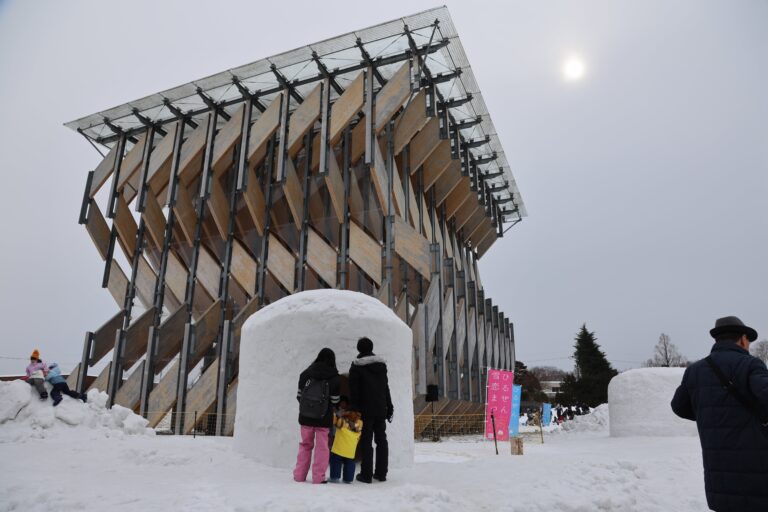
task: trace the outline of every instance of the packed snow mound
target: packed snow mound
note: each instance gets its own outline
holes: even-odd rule
[[[300,435],[296,394],[299,374],[314,361],[321,348],[328,347],[335,351],[338,372],[346,374],[357,355],[356,344],[360,337],[368,337],[374,342],[374,352],[387,361],[389,383],[394,409],[394,421],[387,425],[390,467],[406,467],[412,465],[414,450],[413,425],[412,330],[388,308],[377,299],[361,293],[338,290],[313,290],[290,295],[258,311],[247,320],[242,328],[239,362],[239,380],[234,435],[235,449],[256,460],[275,467],[291,467],[295,463]]]
[[[65,396],[60,404],[54,407],[50,398],[46,400],[40,400],[36,391],[27,382],[20,380],[7,382],[0,382],[0,443],[11,442],[22,442],[28,439],[42,439],[69,429],[88,429],[92,432],[99,432],[105,436],[128,434],[154,435],[154,430],[147,428],[147,420],[135,414],[129,409],[119,406],[114,406],[110,409],[106,408],[108,394],[91,389],[87,396],[87,403]]]
[[[608,389],[610,424],[610,433],[611,437],[636,436],[681,436],[698,435],[695,422],[681,419],[672,412],[670,403],[676,389],[680,384],[685,368],[641,368],[624,372],[611,379]]]
[[[607,432],[609,427],[609,409],[608,404],[602,404],[595,408],[588,414],[575,416],[573,420],[566,421],[562,423],[561,428],[563,431],[576,433],[587,432]]]

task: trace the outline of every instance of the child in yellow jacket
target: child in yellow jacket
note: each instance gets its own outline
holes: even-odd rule
[[[352,411],[343,411],[339,410],[334,416],[333,421],[336,429],[330,457],[330,476],[329,481],[334,483],[338,482],[343,470],[343,482],[349,484],[353,482],[356,467],[355,458],[355,454],[358,442],[361,434],[363,422],[360,418],[360,413]]]

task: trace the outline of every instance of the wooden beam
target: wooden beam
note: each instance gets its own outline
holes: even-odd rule
[[[309,131],[320,116],[320,108],[322,89],[321,84],[318,84],[307,96],[301,104],[294,111],[289,120],[289,131],[287,141],[288,154],[289,158],[294,158],[303,145],[303,137]]]
[[[120,144],[116,143],[94,170],[94,172],[89,193],[89,197],[92,198],[96,195],[112,173],[114,169],[114,165],[118,149]]]
[[[208,204],[213,219],[220,237],[222,241],[226,241],[228,233],[229,203],[226,192],[218,177],[212,175],[211,184],[210,196],[208,200]]]
[[[216,136],[213,150],[212,165],[213,173],[214,177],[219,176],[231,166],[233,162],[233,148],[240,141],[242,133],[242,127],[245,105],[243,104],[233,113],[230,119],[218,132]]]
[[[484,208],[477,202],[476,197],[472,197],[460,207],[455,216],[456,224],[456,230],[457,232],[463,228],[470,220],[474,218],[476,212],[480,211],[484,212]]]
[[[178,308],[162,322],[159,329],[157,347],[157,354],[155,358],[155,373],[160,373],[174,358],[180,351],[183,339],[186,320],[186,307],[183,306]]]
[[[136,240],[138,228],[135,220],[131,212],[127,203],[121,194],[116,196],[116,211],[113,224],[116,230],[125,254],[130,262],[133,257],[136,246]]]
[[[219,361],[218,356],[205,370],[201,376],[189,391],[186,398],[183,434],[188,434],[195,427],[195,419],[202,421],[205,415],[211,412],[216,399],[216,391]]]
[[[202,171],[204,152],[208,128],[208,121],[200,124],[186,139],[181,148],[178,173],[179,184],[185,187],[189,187]],[[182,188],[177,185],[177,189]],[[154,156],[149,159],[151,161]]]
[[[177,193],[176,202],[174,206],[174,211],[176,216],[176,220],[181,229],[187,244],[192,245],[194,241],[197,215],[193,206],[193,201],[192,196],[189,192],[188,188],[181,183],[178,183],[176,191]]]
[[[121,309],[124,305],[124,300],[128,285],[128,280],[125,274],[117,262],[113,259],[111,263],[107,288],[115,301]]]
[[[464,203],[472,197],[472,192],[470,189],[470,178],[466,176],[461,176],[457,185],[453,191],[448,196],[445,201],[446,218],[449,219],[453,218]]]
[[[138,138],[137,142],[126,154],[121,165],[120,174],[116,190],[121,191],[126,183],[134,179],[138,172],[142,163],[147,133],[145,130]]]
[[[91,198],[89,207],[87,221],[85,225],[86,229],[103,261],[106,260],[108,254],[111,234],[110,229],[96,202]]]
[[[329,138],[331,147],[335,146],[340,140],[344,130],[347,126],[362,109],[364,102],[364,73],[360,72],[339,98],[332,105],[329,134]]]
[[[294,292],[294,274],[295,258],[293,254],[287,249],[283,245],[271,232],[269,235],[269,252],[267,262],[267,268],[271,275],[290,293]]]
[[[91,384],[88,388],[88,392],[92,389],[97,389],[95,390],[106,392],[109,379],[110,369],[112,364],[110,361],[104,368],[99,375]]]
[[[331,246],[313,229],[309,227],[307,242],[307,264],[331,287],[335,286],[336,281],[337,251]]]
[[[439,119],[433,116],[412,140],[409,147],[410,169],[412,174],[416,172],[421,165],[426,161],[441,142],[440,135]]]
[[[394,155],[399,154],[403,149],[426,124],[430,119],[426,114],[426,92],[422,89],[413,97],[408,105],[395,122],[394,141]]]
[[[431,259],[430,242],[410,226],[403,221],[400,217],[396,217],[394,227],[395,252],[407,262],[423,276],[429,279],[431,274]]]
[[[139,406],[141,391],[141,383],[145,361],[141,361],[136,369],[135,369],[128,378],[120,387],[115,395],[115,404],[135,411]]]
[[[251,167],[248,171],[248,176],[247,185],[243,193],[243,198],[252,221],[259,235],[263,237],[264,233],[267,211],[266,202],[261,185],[257,178],[254,170]]]
[[[219,289],[219,283],[221,268],[218,262],[211,254],[207,247],[201,244],[199,255],[198,266],[196,276],[198,281],[206,290],[211,297],[218,297]]]
[[[97,363],[108,353],[114,348],[116,331],[122,327],[124,319],[124,311],[121,309],[118,313],[108,320],[94,332],[92,346],[92,355],[89,364],[92,365]]]
[[[462,177],[460,173],[461,163],[457,160],[453,160],[445,171],[437,181],[435,185],[435,197],[436,205],[438,206],[442,205],[447,198],[458,186]]]
[[[344,184],[342,175],[335,155],[331,151],[328,156],[328,172],[324,177],[324,179],[330,199],[333,211],[339,224],[343,223],[346,210],[344,203]]]
[[[445,171],[453,161],[451,151],[450,140],[442,140],[431,154],[429,158],[423,163],[423,169],[424,191],[429,190]]]
[[[488,250],[494,244],[498,237],[496,230],[493,226],[492,229],[488,230],[484,237],[478,243],[477,249],[478,253],[478,257],[482,257]]]
[[[149,308],[137,318],[135,318],[125,332],[124,354],[122,368],[130,368],[146,351],[148,338],[149,328],[153,325],[155,312],[153,308]]]
[[[173,151],[174,135],[179,126],[179,122],[174,122],[167,131],[167,135],[161,139],[153,150],[151,156],[147,174],[147,182],[152,190],[156,195],[160,193],[168,181],[170,172],[171,158]]]
[[[250,129],[250,133],[248,145],[248,163],[251,168],[255,168],[265,156],[269,141],[279,126],[280,120],[280,113],[283,94],[281,91],[273,100],[267,108],[253,124]]]
[[[155,247],[161,252],[164,244],[166,220],[161,208],[155,196],[151,194],[147,194],[145,198],[145,209],[142,215],[145,222],[145,226]],[[121,203],[118,200],[118,205]]]
[[[230,272],[232,276],[250,297],[254,297],[257,277],[257,261],[248,252],[239,240],[234,238],[232,248],[232,258]]]
[[[178,383],[179,371],[180,362],[176,360],[169,370],[151,390],[148,402],[147,411],[148,426],[153,429],[164,418],[166,414],[174,405],[176,401],[177,391],[177,384],[186,385],[186,382],[182,383]]]
[[[405,102],[408,98],[411,92],[410,62],[405,62],[393,75],[376,95],[375,110],[375,130],[377,134],[381,132],[389,121]]]
[[[380,286],[382,279],[381,258],[381,245],[354,222],[350,222],[349,256],[354,263],[374,281]]]
[[[282,187],[294,222],[298,229],[301,229],[303,218],[303,200],[304,196],[301,183],[297,175],[293,162],[291,158],[287,158],[285,164],[285,181]]]

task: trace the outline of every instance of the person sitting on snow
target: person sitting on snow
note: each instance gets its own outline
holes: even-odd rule
[[[27,382],[35,388],[39,394],[41,400],[45,400],[49,397],[44,383],[47,370],[47,367],[39,357],[39,350],[35,348],[30,357],[30,363],[26,368]]]
[[[53,400],[53,406],[57,406],[62,400],[62,393],[63,393],[73,398],[82,400],[83,402],[87,401],[86,395],[77,392],[70,389],[65,379],[62,377],[60,368],[57,363],[51,363],[48,367],[48,372],[46,380],[52,384],[53,388],[51,392],[51,396]]]

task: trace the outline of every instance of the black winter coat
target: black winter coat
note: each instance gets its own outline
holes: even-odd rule
[[[324,417],[319,419],[307,417],[299,414],[299,424],[305,426],[330,428],[332,426],[333,408],[339,403],[340,397],[340,380],[337,369],[322,362],[315,361],[306,369],[300,375],[298,385],[297,400],[300,401],[302,391],[306,383],[309,378],[327,380],[329,381],[329,403],[327,411]]]
[[[709,507],[718,512],[747,512],[768,511],[768,428],[762,427],[757,419],[723,387],[717,376],[703,359],[686,368],[681,385],[677,389],[671,404],[673,411],[680,417],[696,421],[702,446],[706,494]],[[712,360],[733,383],[742,395],[752,395],[768,409],[768,371],[765,364],[734,343],[714,343],[711,353]]]
[[[365,417],[371,417],[386,418],[392,415],[393,407],[388,382],[386,361],[381,357],[370,353],[366,355],[360,355],[353,361],[349,371],[349,381],[351,408],[360,412]]]

